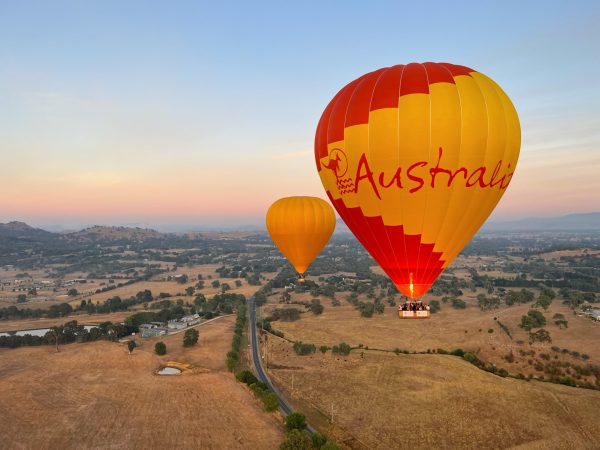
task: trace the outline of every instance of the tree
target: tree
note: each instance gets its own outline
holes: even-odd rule
[[[62,335],[62,327],[59,327],[55,326],[50,329],[55,340],[56,350],[57,354],[59,351],[59,340]]]
[[[77,289],[73,288],[72,288],[68,290],[67,295],[73,297],[78,295],[78,293]]]
[[[542,307],[547,312],[548,308],[552,302],[553,298],[547,294],[543,292],[542,291],[533,306],[534,307]]]
[[[362,317],[370,318],[372,317],[375,310],[375,306],[374,303],[370,302],[360,302],[358,306],[358,308],[360,312]]]
[[[548,331],[542,328],[533,333],[531,331],[529,335],[531,341],[534,342],[552,342],[552,340]]]
[[[155,344],[155,353],[158,355],[165,355],[167,352],[167,348],[164,342],[160,341]]]
[[[316,346],[313,344],[309,344],[298,341],[293,344],[293,349],[297,355],[308,355],[316,352]]]
[[[139,291],[136,295],[136,298],[139,303],[148,302],[152,301],[154,299],[152,294],[150,290],[147,289],[143,291]]]
[[[231,289],[230,285],[227,283],[222,283],[221,286],[221,292],[223,292],[223,293]]]
[[[560,328],[568,328],[568,322],[565,318],[563,314],[559,313],[555,313],[553,317],[554,320],[556,325]]]
[[[452,301],[452,307],[454,307],[456,309],[464,309],[466,308],[466,304],[464,301],[457,298],[453,298]]]
[[[203,294],[199,293],[195,295],[194,304],[197,306],[202,306],[205,302],[206,304],[206,298]]]
[[[211,284],[213,288],[218,288],[220,285],[220,281],[218,280],[213,280]]]
[[[262,397],[262,400],[265,406],[266,411],[271,412],[276,410],[279,406],[279,400],[276,394],[272,392],[265,392]]]
[[[17,297],[17,303],[23,303],[27,301],[27,298],[25,294],[19,294]]]
[[[185,291],[187,296],[192,296],[194,294],[195,290],[196,289],[192,286],[190,286],[185,289]]]
[[[286,434],[286,438],[280,446],[280,450],[308,450],[313,449],[311,439],[306,432],[298,430],[293,430]]]
[[[133,351],[137,346],[137,345],[134,340],[130,340],[127,345],[128,347],[129,354],[131,354]]]
[[[292,412],[286,417],[285,422],[286,428],[288,431],[295,430],[304,430],[306,427],[306,419],[303,413],[296,412]]]
[[[523,329],[528,331],[534,328],[539,328],[546,325],[546,319],[540,311],[534,310],[529,310],[527,314],[522,316],[520,325]]]
[[[175,277],[176,281],[180,284],[184,284],[188,282],[188,276],[185,274],[183,274]]]
[[[198,341],[199,336],[199,332],[195,329],[193,328],[189,328],[191,329],[186,330],[184,334],[183,343],[184,347],[190,347],[195,345]]]
[[[313,314],[318,315],[322,314],[324,308],[323,306],[318,299],[313,299],[309,305],[310,310]]]
[[[236,287],[240,287],[242,286],[242,282],[239,280],[235,280],[235,283]]]
[[[334,354],[347,355],[350,353],[351,349],[350,345],[344,342],[340,343],[340,344],[333,346],[332,351]]]

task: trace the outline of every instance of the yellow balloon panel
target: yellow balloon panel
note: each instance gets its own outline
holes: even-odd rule
[[[267,229],[272,239],[282,253],[294,267],[299,274],[304,274],[311,263],[322,250],[329,240],[335,228],[335,215],[332,207],[321,198],[300,196],[283,198],[278,200],[269,207],[266,217],[266,223]]]

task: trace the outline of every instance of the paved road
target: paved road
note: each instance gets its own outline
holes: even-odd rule
[[[291,405],[287,402],[278,389],[274,386],[263,368],[260,356],[260,353],[258,345],[256,321],[256,308],[254,295],[249,299],[250,319],[250,339],[252,350],[252,356],[254,365],[259,379],[268,386],[268,388],[278,396],[279,400],[280,409],[286,416],[292,412],[293,412]],[[315,431],[311,426],[307,424],[307,429],[312,435]]]

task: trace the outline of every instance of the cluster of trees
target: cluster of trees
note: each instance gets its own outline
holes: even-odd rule
[[[101,339],[116,340],[127,335],[131,334],[132,330],[128,327],[110,322],[104,322],[87,330],[83,325],[79,325],[77,321],[69,321],[62,325],[50,328],[48,332],[43,336],[35,336],[27,334],[23,336],[12,334],[5,336],[0,336],[0,347],[16,348],[22,346],[55,345],[64,344],[75,342],[84,342],[93,341]]]
[[[482,311],[485,311],[493,309],[497,309],[500,305],[500,299],[496,296],[487,297],[485,294],[481,293],[477,295],[477,301],[478,305]]]
[[[563,314],[559,313],[555,313],[553,317],[554,323],[560,328],[568,328],[568,322],[565,318]]]
[[[303,343],[302,341],[298,341],[293,344],[293,349],[296,354],[302,356],[311,354],[315,353],[317,347],[313,344]]]
[[[325,450],[339,450],[339,448],[334,442],[329,440],[325,435],[317,432],[311,435],[306,432],[307,425],[305,416],[301,413],[297,412],[292,412],[285,418],[286,438],[280,446],[280,450],[310,450],[314,449]]]
[[[347,296],[346,299],[349,303],[353,305],[355,309],[359,312],[362,317],[370,318],[375,313],[379,314],[383,314],[385,307],[382,301],[382,298],[377,298],[372,302],[363,302],[358,299],[358,293],[353,292]]]
[[[236,321],[232,342],[231,349],[226,356],[226,363],[229,371],[234,372],[239,363],[241,342],[246,323],[246,311],[247,309],[245,303],[241,303],[238,305]]]
[[[521,318],[521,322],[520,327],[529,332],[532,328],[540,328],[546,325],[546,319],[543,314],[539,311],[532,309],[527,312],[527,315],[523,315]]]
[[[296,308],[290,307],[288,308],[283,308],[275,309],[272,314],[271,321],[280,320],[287,322],[298,320],[300,317],[300,311]]]
[[[272,412],[278,409],[279,404],[279,400],[276,394],[269,390],[266,384],[263,383],[256,378],[253,373],[248,370],[243,370],[236,375],[237,380],[246,384],[252,390],[254,394],[262,400],[266,411]]]
[[[32,309],[26,308],[20,309],[13,305],[4,308],[0,308],[0,320],[11,319],[40,318],[40,317],[55,318],[67,316],[73,312],[73,309],[70,304],[66,303],[57,304],[51,305],[49,309],[38,309],[40,308]]]
[[[332,353],[344,356],[349,355],[352,349],[349,344],[345,343],[346,342],[341,342],[341,343],[332,347]]]

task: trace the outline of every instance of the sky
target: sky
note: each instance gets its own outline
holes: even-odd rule
[[[334,94],[351,80],[377,68],[416,61],[443,61],[472,67],[496,80],[514,102],[522,125],[521,157],[512,184],[489,220],[497,221],[600,210],[600,1],[413,2],[409,1],[186,2],[132,1],[80,1],[0,2],[0,222],[20,220],[46,228],[76,228],[93,224],[150,226],[160,229],[199,229],[263,224],[266,210],[275,199],[289,195],[326,196],[314,164],[313,143],[318,118]]]

